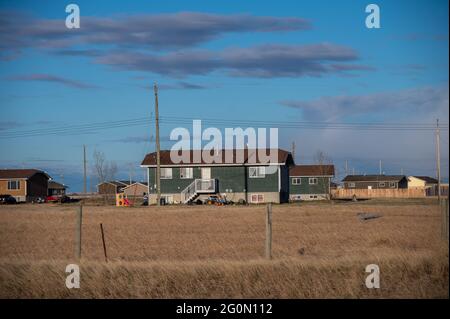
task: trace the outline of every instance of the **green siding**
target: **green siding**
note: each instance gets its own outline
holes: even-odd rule
[[[276,167],[272,167],[268,172],[269,168],[266,168],[266,174],[264,178],[248,178],[248,192],[277,192],[279,191],[278,186],[278,170]],[[248,172],[248,167],[247,169],[247,174]],[[273,172],[272,168],[274,168]]]
[[[289,187],[290,191],[290,194],[328,194],[329,192],[329,177],[315,177],[318,178],[318,184],[316,185],[310,185],[309,182],[309,177],[300,177],[301,179],[301,185],[293,185],[291,180],[295,177],[290,177],[290,183]]]
[[[224,192],[228,189],[233,191],[231,192],[244,192],[245,186],[245,167],[240,166],[232,167],[221,166],[211,167],[211,177],[219,180],[218,184],[219,192]]]
[[[248,178],[249,168],[241,166],[211,166],[211,178],[219,180],[218,181],[219,192],[225,192],[227,189],[233,192],[244,192],[246,186],[245,179],[245,170],[247,170],[247,182],[248,192],[278,192],[278,170],[270,174],[266,174],[265,178]],[[179,193],[195,179],[201,178],[201,172],[200,167],[194,167],[193,170],[194,179],[180,179],[179,174],[179,168],[173,166],[172,171],[172,179],[161,179],[161,193]],[[150,193],[155,193],[154,189],[155,181],[155,168],[149,168],[149,179],[151,188]]]

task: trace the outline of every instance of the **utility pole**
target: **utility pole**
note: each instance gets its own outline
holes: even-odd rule
[[[295,141],[293,141],[292,144],[292,149],[291,151],[292,157],[295,163],[295,152],[296,148]]]
[[[345,160],[345,173],[347,177],[348,174],[348,160]]]
[[[83,191],[85,195],[87,192],[87,178],[86,171],[87,167],[86,162],[86,147],[87,146],[83,145],[83,178]]]
[[[156,160],[157,164],[156,176],[157,192],[157,204],[159,207],[161,203],[160,176],[160,146],[159,125],[159,119],[158,98],[158,90],[156,82],[154,85],[155,103],[155,115],[156,137],[156,148],[157,156]]]
[[[440,202],[441,196],[441,182],[440,163],[440,136],[439,119],[437,119],[436,124],[436,162],[437,170],[438,190],[438,199]]]
[[[382,175],[382,160],[379,160],[379,175]]]

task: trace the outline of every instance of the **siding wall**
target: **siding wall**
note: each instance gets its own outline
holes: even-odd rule
[[[0,180],[0,194],[5,195],[10,195],[21,201],[25,201],[27,182],[25,179],[10,179],[16,181],[20,181],[20,188],[16,190],[9,190],[8,187],[8,180]]]
[[[349,189],[368,189],[370,185],[372,189],[390,189],[403,188],[407,188],[407,183],[406,179],[399,182],[400,183],[395,182],[396,185],[395,188],[391,188],[389,182],[384,182],[385,184],[384,186],[380,186],[380,182],[375,181],[365,182],[353,182],[355,183],[355,187],[349,187],[349,183],[353,183],[351,182],[344,182],[344,188]]]
[[[46,198],[47,194],[48,182],[48,178],[43,174],[38,173],[29,178],[27,184],[27,202],[35,199],[38,197]]]
[[[233,192],[243,192],[247,188],[247,192],[278,192],[278,169],[274,167],[273,171],[268,169],[264,178],[247,178],[247,183],[245,178],[248,174],[249,168],[241,166],[213,166],[211,169],[211,178],[219,180],[218,181],[219,192],[225,192],[227,189]],[[193,167],[193,179],[180,179],[180,169],[176,167],[172,167],[172,179],[161,179],[161,193],[174,194],[179,193],[196,179],[201,178],[201,171],[200,167]],[[150,194],[155,193],[155,178],[156,168],[148,168],[149,175]]]
[[[330,177],[315,177],[319,180],[317,185],[309,185],[309,177],[300,177],[301,181],[301,185],[292,185],[292,181],[294,177],[290,177],[290,194],[293,195],[307,194],[305,195],[314,194],[329,194],[329,189]]]

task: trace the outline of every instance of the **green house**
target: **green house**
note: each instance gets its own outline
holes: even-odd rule
[[[208,154],[215,157],[215,161],[203,161],[201,151],[192,150],[187,152],[189,156],[181,161],[175,163],[169,150],[160,151],[160,160],[161,174],[160,178],[161,196],[169,203],[187,203],[203,199],[213,194],[219,194],[234,202],[243,201],[250,203],[281,203],[289,201],[289,167],[294,164],[290,153],[280,149],[264,150],[268,155],[271,150],[276,160],[269,163],[260,156],[258,150],[232,150],[232,159],[226,158],[226,150]],[[156,203],[156,166],[156,151],[146,155],[141,164],[148,171],[149,203]]]
[[[290,201],[309,200],[313,200],[330,199],[331,180],[334,176],[334,165],[295,165],[290,167],[289,175],[290,183],[289,187],[290,191]]]

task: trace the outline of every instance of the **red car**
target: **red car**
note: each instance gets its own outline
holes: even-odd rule
[[[52,203],[59,202],[59,197],[55,196],[48,196],[45,198],[45,202]]]

